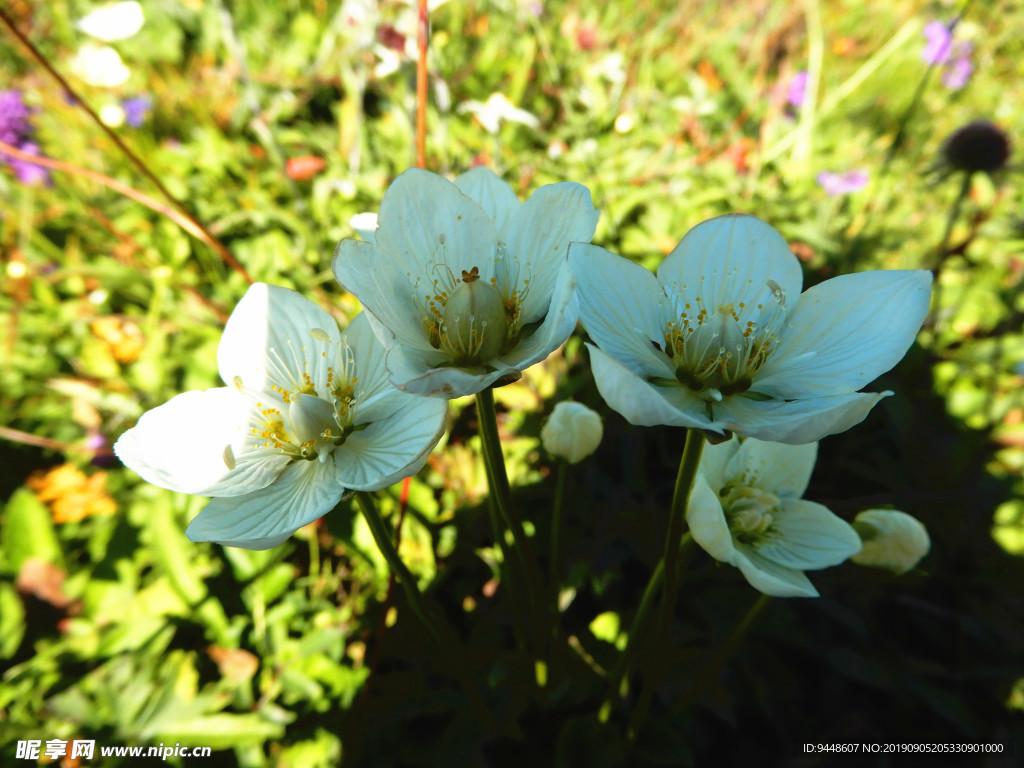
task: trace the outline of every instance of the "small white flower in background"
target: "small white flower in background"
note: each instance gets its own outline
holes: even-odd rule
[[[910,571],[930,551],[930,538],[924,525],[911,515],[900,511],[888,509],[874,509],[861,512],[854,518],[853,527],[862,539],[863,545],[861,552],[851,559],[859,565],[878,567],[887,569],[898,575]]]
[[[140,30],[144,22],[143,10],[139,2],[132,0],[125,1],[98,7],[79,20],[76,25],[80,30],[93,37],[106,42],[111,42],[132,37]]]
[[[130,77],[130,71],[123,63],[117,51],[108,46],[99,46],[88,42],[80,48],[70,62],[71,71],[84,82],[92,86],[112,88],[123,84]]]
[[[100,120],[109,127],[114,128],[122,126],[125,122],[126,114],[123,108],[118,104],[106,104],[100,109],[99,114]]]
[[[602,439],[603,427],[601,417],[593,410],[581,403],[569,401],[558,402],[541,431],[541,441],[546,451],[552,455],[566,460],[572,464],[578,463],[596,450]]]
[[[625,84],[627,77],[624,56],[621,52],[610,52],[588,68],[589,75],[602,78],[614,84]]]
[[[459,104],[457,112],[473,114],[488,133],[495,134],[499,133],[502,121],[521,123],[535,129],[540,125],[537,117],[524,109],[518,108],[501,93],[494,93],[484,102],[470,100]]]
[[[281,544],[296,530],[333,509],[347,489],[370,491],[384,488],[420,470],[445,428],[446,402],[402,394],[389,384],[384,367],[384,350],[371,331],[366,317],[360,314],[340,334],[331,315],[291,290],[255,283],[228,319],[218,352],[218,368],[229,387],[184,393],[146,414],[118,440],[113,449],[124,464],[155,485],[175,491],[214,497],[185,531],[190,539],[253,549],[267,549]]]
[[[509,185],[488,169],[479,167],[451,181],[421,169],[407,170],[394,181],[383,197],[376,232],[360,234],[369,241],[343,240],[335,251],[333,267],[338,282],[361,301],[379,338],[388,347],[387,366],[392,381],[399,389],[416,394],[452,398],[476,393],[496,383],[517,380],[524,369],[544,359],[568,338],[575,326],[577,314],[573,275],[566,256],[571,242],[591,239],[598,217],[586,187],[566,181],[541,187],[522,205]]]
[[[858,552],[862,542],[851,526],[822,505],[802,499],[815,464],[818,444],[788,445],[751,439],[734,440],[705,447],[686,515],[693,539],[715,559],[738,567],[751,585],[765,594],[782,597],[815,597],[819,594],[804,572],[837,565]]]
[[[741,214],[710,219],[691,230],[659,267],[657,277],[639,265],[591,244],[573,244],[569,257],[576,274],[580,319],[595,344],[588,344],[595,381],[607,404],[634,424],[683,426],[724,434],[729,432],[787,443],[807,443],[843,431],[862,421],[873,406],[892,392],[862,393],[857,391],[897,364],[912,344],[928,310],[932,276],[927,270],[871,271],[834,277],[801,294],[802,274],[799,262],[779,233],[760,220]]]

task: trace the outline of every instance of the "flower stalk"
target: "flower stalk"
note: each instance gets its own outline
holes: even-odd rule
[[[465,666],[460,660],[460,642],[450,631],[444,621],[434,621],[434,615],[417,585],[415,577],[403,562],[391,539],[388,528],[380,514],[372,495],[366,492],[357,492],[355,496],[361,513],[369,528],[378,548],[387,561],[392,572],[396,574],[405,594],[411,610],[430,635],[448,670],[459,682],[468,698],[486,726],[492,726],[489,710],[476,687],[465,670]]]
[[[509,485],[498,431],[493,390],[489,387],[476,394],[478,424],[491,496],[505,526],[511,531],[514,543],[515,563],[508,560],[504,532],[500,532],[499,542],[506,556],[507,572],[511,576],[510,590],[516,593],[513,599],[526,609],[525,621],[534,651],[540,658],[544,644],[538,607],[538,597],[541,593],[539,586],[540,582],[532,543],[527,536],[521,519],[511,502]],[[547,671],[545,662],[538,658],[536,669],[537,684],[542,687],[546,684]],[[516,573],[517,564],[520,570]]]
[[[734,626],[726,640],[718,646],[707,663],[701,665],[701,672],[681,696],[674,707],[675,712],[680,710],[697,699],[712,679],[720,672],[773,599],[771,595],[761,594],[753,604]]]
[[[411,610],[424,626],[439,646],[443,645],[441,634],[437,627],[432,621],[422,595],[419,591],[415,577],[403,562],[391,539],[387,526],[382,517],[371,494],[364,492],[357,492],[355,496],[361,513],[369,528],[378,548],[387,561],[390,569],[395,573],[408,601]]]
[[[673,495],[663,557],[664,569],[664,585],[650,666],[645,676],[640,698],[628,728],[628,738],[633,739],[646,714],[671,636],[672,621],[680,583],[679,554],[684,543],[688,543],[692,538],[688,531],[684,536],[685,518],[690,496],[695,482],[706,438],[700,430],[688,429]]]
[[[550,535],[548,584],[550,593],[551,623],[551,638],[553,643],[557,641],[559,633],[559,573],[561,565],[561,523],[564,505],[567,478],[569,462],[560,458],[557,463],[557,472],[555,493],[553,502]]]

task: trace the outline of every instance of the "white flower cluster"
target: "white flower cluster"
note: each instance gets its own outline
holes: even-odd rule
[[[594,379],[606,403],[633,424],[683,426],[701,431],[719,444],[706,449],[687,515],[694,538],[715,558],[736,565],[756,588],[773,595],[816,595],[802,571],[834,565],[861,551],[861,540],[852,527],[818,504],[803,500],[820,439],[858,424],[886,393],[859,391],[903,358],[929,309],[931,274],[926,271],[872,271],[833,278],[802,293],[802,269],[779,232],[746,214],[719,217],[696,226],[653,273],[590,242],[599,219],[587,188],[571,181],[543,186],[521,204],[510,186],[484,167],[450,180],[417,168],[399,175],[384,196],[378,217],[359,217],[360,240],[343,240],[334,252],[333,269],[340,284],[358,298],[366,311],[339,334],[329,314],[289,290],[254,285],[228,321],[218,357],[226,388],[183,394],[143,417],[115,446],[121,459],[146,479],[165,488],[215,497],[187,529],[190,538],[256,548],[272,547],[337,504],[346,489],[377,490],[419,470],[443,431],[447,400],[513,381],[565,342],[580,320],[587,331]],[[588,409],[558,406],[543,434],[548,450],[575,463],[594,450],[602,434],[600,418]]]

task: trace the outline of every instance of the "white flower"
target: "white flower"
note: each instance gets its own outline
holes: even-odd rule
[[[347,489],[367,491],[382,489],[419,470],[444,430],[445,402],[405,395],[389,385],[384,368],[384,351],[361,314],[340,335],[332,317],[315,304],[284,288],[255,283],[228,319],[218,352],[218,368],[229,387],[184,393],[148,413],[113,446],[121,461],[151,483],[174,491],[215,497],[190,524],[186,532],[192,541],[210,541],[252,549],[266,549],[279,545],[296,530],[333,509]]]
[[[99,111],[100,120],[106,125],[112,128],[117,128],[124,124],[126,116],[123,108],[118,104],[106,104]]]
[[[335,252],[333,268],[339,282],[360,299],[381,341],[388,347],[387,366],[393,383],[405,392],[450,398],[476,393],[496,383],[519,379],[522,370],[548,357],[573,331],[577,314],[573,276],[566,257],[570,242],[590,240],[598,217],[585,186],[568,182],[543,186],[524,204],[520,204],[510,186],[482,166],[459,177],[454,183],[427,171],[412,168],[399,176],[384,194],[377,228],[369,241],[342,240]]]
[[[113,88],[122,84],[130,77],[130,71],[123,63],[118,52],[109,46],[98,46],[89,42],[80,48],[70,62],[71,69],[83,82],[93,86]]]
[[[911,515],[900,511],[888,509],[872,509],[858,513],[852,525],[863,541],[862,551],[851,559],[859,565],[886,568],[898,575],[910,571],[930,551],[930,538],[924,525]]]
[[[497,134],[503,121],[517,122],[536,129],[539,125],[539,121],[537,117],[528,111],[518,108],[501,93],[494,93],[484,102],[473,100],[464,102],[458,106],[458,112],[468,112],[474,115],[488,133]]]
[[[111,42],[128,38],[134,36],[141,28],[144,22],[143,10],[140,4],[134,0],[125,1],[99,7],[94,10],[78,21],[76,25],[80,30],[93,37],[106,42]]]
[[[818,444],[787,445],[751,439],[734,440],[705,447],[686,515],[694,540],[716,559],[738,567],[751,585],[765,594],[783,597],[815,597],[819,594],[803,571],[826,568],[840,563],[859,551],[862,543],[853,528],[822,505],[801,499],[810,478],[816,458]]]
[[[696,226],[660,265],[656,277],[642,267],[591,244],[572,245],[570,259],[576,274],[581,320],[595,345],[589,345],[595,381],[606,402],[633,424],[682,426],[722,433],[727,431],[785,443],[803,443],[846,430],[864,419],[874,404],[892,392],[858,393],[860,389],[891,368],[906,354],[928,310],[932,274],[924,270],[871,271],[835,277],[801,294],[802,270],[783,238],[767,224],[749,216],[733,215],[713,219]]]
[[[573,464],[577,463],[594,452],[601,442],[603,431],[602,420],[597,413],[582,403],[570,401],[562,401],[557,404],[541,431],[541,441],[546,451]]]

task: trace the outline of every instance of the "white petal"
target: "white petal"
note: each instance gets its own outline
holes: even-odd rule
[[[378,221],[378,215],[373,212],[362,212],[352,216],[349,222],[350,226],[357,232],[362,240],[369,243],[375,243],[376,239],[376,232]]]
[[[731,480],[727,469],[731,461],[740,449],[740,440],[734,437],[730,440],[717,444],[706,443],[702,450],[700,469],[710,487],[716,491],[720,490]]]
[[[425,351],[431,349],[423,326],[425,299],[421,302],[415,298],[410,276],[381,266],[388,257],[376,244],[353,240],[342,240],[335,249],[332,266],[335,277],[344,289],[356,295],[371,318],[374,332],[385,346],[389,347],[396,342]]]
[[[337,448],[332,455],[336,468],[338,481],[347,488],[370,491],[387,487],[419,471],[443,433],[446,425],[447,400],[422,397],[397,391],[384,397],[387,402],[378,401],[378,411],[390,411],[389,415],[382,417],[380,412],[371,414],[374,420],[365,429],[352,433],[343,445]],[[360,412],[361,418],[367,412]]]
[[[390,185],[382,200],[376,239],[380,257],[375,267],[382,272],[413,275],[430,281],[439,276],[429,273],[428,263],[445,263],[457,277],[461,270],[477,266],[482,279],[488,279],[493,273],[493,262],[499,235],[492,221],[479,205],[460,191],[457,186],[438,175],[415,168],[404,172]],[[363,300],[356,285],[349,288],[379,315],[379,308]],[[428,282],[422,288],[427,289],[433,282]]]
[[[685,287],[688,294],[701,298],[704,305],[712,308],[726,304],[755,306],[763,297],[770,280],[783,291],[791,307],[796,300],[802,287],[802,271],[798,260],[780,234],[768,224],[751,216],[731,214],[708,220],[691,229],[658,268],[658,280],[667,287]]]
[[[114,451],[122,462],[150,483],[173,491],[201,495],[235,496],[252,492],[273,483],[289,461],[286,457],[253,450],[248,429],[250,410],[253,404],[248,397],[232,389],[221,388],[204,391],[193,391],[180,394],[165,404],[143,414],[136,426],[124,433],[114,445]]]
[[[666,355],[653,345],[664,345],[666,295],[656,277],[641,266],[595,245],[577,244],[570,248],[570,262],[575,273],[581,321],[591,339],[603,350],[639,375],[674,378],[675,372]]]
[[[814,570],[833,566],[845,561],[861,549],[860,538],[851,526],[822,505],[801,499],[783,499],[781,506],[774,514],[773,527],[779,535],[757,543],[756,550],[765,558],[781,566],[802,570]]]
[[[524,340],[498,361],[497,367],[505,367],[521,371],[547,358],[551,353],[565,342],[575,329],[578,315],[578,304],[575,291],[575,281],[573,272],[566,259],[562,264],[551,298],[551,302],[541,324],[528,339]]]
[[[348,345],[356,363],[356,375],[359,379],[357,389],[357,400],[361,401],[375,396],[380,392],[393,389],[387,373],[385,362],[387,350],[374,333],[369,314],[364,311],[355,316],[342,333],[342,337]]]
[[[928,311],[932,277],[930,272],[923,270],[887,270],[865,272],[836,277],[812,288],[802,295],[788,318],[789,322],[779,346],[756,377],[753,387],[759,392],[786,399],[844,394],[859,390],[900,361],[913,342]]]
[[[313,461],[299,461],[287,469],[276,482],[260,490],[243,496],[226,499],[214,499],[191,521],[185,533],[191,541],[211,541],[225,545],[254,549],[269,549],[282,543],[299,528],[329,512],[340,500],[345,488],[337,482],[333,463]]]
[[[540,187],[514,214],[509,224],[509,234],[506,242],[510,256],[519,262],[520,287],[523,280],[530,280],[523,306],[525,322],[533,322],[543,315],[552,294],[559,267],[567,256],[570,243],[575,242],[589,243],[594,233],[599,215],[592,203],[589,189],[575,182],[561,182]]]
[[[807,577],[802,571],[780,566],[761,556],[755,551],[741,544],[739,550],[740,558],[735,564],[741,571],[748,582],[762,593],[778,597],[818,597],[819,593]]]
[[[490,169],[483,166],[479,166],[456,178],[454,183],[463,193],[478,204],[492,221],[497,231],[499,239],[507,242],[510,220],[521,205],[510,185],[499,177]]]
[[[703,472],[699,472],[695,480],[686,513],[686,520],[695,541],[716,560],[723,562],[730,563],[734,560],[736,553],[731,534],[717,493],[709,483]]]
[[[449,399],[478,393],[504,377],[519,378],[520,372],[511,368],[501,368],[493,370],[481,367],[472,369],[443,366],[435,367],[417,351],[397,345],[388,351],[386,362],[389,376],[393,384],[402,391],[422,396],[437,397]]]
[[[893,393],[888,391],[877,393],[856,393],[848,395],[789,401],[757,401],[735,395],[716,405],[714,411],[717,423],[738,434],[776,442],[794,444],[814,442],[828,435],[840,433],[861,422],[878,401]]]
[[[799,499],[805,492],[815,465],[818,447],[817,442],[795,445],[791,445],[748,438],[743,442],[733,462],[743,475],[738,484],[759,488],[780,496]]]
[[[227,385],[234,386],[238,377],[248,390],[268,392],[272,384],[292,392],[300,391],[305,384],[302,374],[306,373],[321,395],[326,384],[327,367],[335,362],[339,334],[336,322],[326,311],[294,291],[277,286],[258,283],[251,286],[228,319],[218,350],[218,364],[221,375]]]
[[[592,345],[588,344],[593,375],[599,391],[607,404],[631,423],[640,426],[669,425],[722,431],[722,423],[709,421],[705,415],[704,403],[683,387],[656,387],[638,376],[618,360]]]

